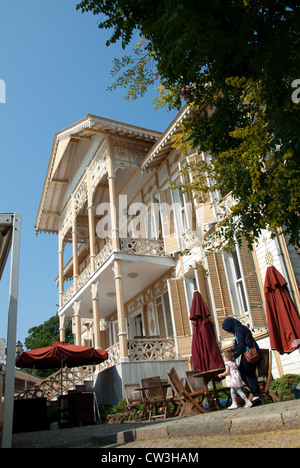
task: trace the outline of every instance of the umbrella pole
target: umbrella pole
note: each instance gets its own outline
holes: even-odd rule
[[[63,373],[64,363],[66,359],[66,356],[65,356],[61,358],[61,395],[63,395]]]
[[[61,360],[61,395],[63,395],[63,360]]]

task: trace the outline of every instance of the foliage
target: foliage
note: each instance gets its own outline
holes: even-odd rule
[[[153,60],[154,53],[147,50],[145,46],[145,40],[142,40],[137,43],[135,50],[135,56],[133,57],[126,55],[120,59],[114,58],[114,66],[112,70],[112,76],[116,76],[119,75],[115,83],[114,83],[107,89],[114,90],[119,87],[122,88],[129,88],[125,98],[128,100],[134,100],[144,95],[147,90],[149,85],[152,85],[154,81]]]
[[[58,315],[53,316],[42,324],[34,327],[28,330],[29,336],[25,338],[25,345],[27,349],[36,349],[42,347],[47,346],[57,341],[59,341],[60,337],[59,332],[59,319]],[[72,325],[70,320],[66,327],[66,342],[72,344],[74,343],[74,338],[72,332]]]
[[[29,335],[25,339],[25,345],[26,349],[30,350],[48,346],[53,343],[60,340],[59,331],[59,318],[57,314],[46,321],[42,324],[34,327],[28,330]],[[72,333],[72,325],[70,320],[66,327],[66,342],[74,345],[74,337]],[[45,378],[55,372],[53,369],[49,370],[35,370],[27,369],[27,371],[39,376]]]
[[[112,414],[113,410],[113,405],[112,405],[108,403],[103,403],[99,405],[99,411],[101,419],[102,422],[106,422],[107,416],[108,414]]]
[[[123,416],[126,411],[125,407],[126,403],[126,398],[122,398],[123,404],[120,402],[114,406],[110,404],[106,403],[99,405],[99,410],[102,422],[106,422],[108,418],[108,415]],[[161,403],[151,404],[152,408],[152,411],[154,415],[160,414],[163,407]],[[136,407],[132,409],[132,413],[136,415],[142,415],[144,408],[143,404],[141,404]],[[173,403],[168,402],[168,410],[172,415],[175,411],[175,407]],[[117,420],[118,422],[118,417]],[[124,423],[124,418],[123,421]]]
[[[126,408],[125,407],[126,403],[126,399],[124,398],[123,397],[122,402],[120,402],[112,408],[112,412],[110,413],[115,414],[122,413],[126,412]]]
[[[287,374],[283,376],[282,377],[275,380],[270,383],[270,390],[271,390],[281,398],[284,399],[292,399],[294,398],[294,394],[293,390],[300,382],[300,375],[298,374]]]
[[[215,0],[207,1],[181,0],[177,2],[170,0],[83,0],[76,8],[102,16],[98,27],[113,30],[108,45],[120,40],[124,49],[137,36],[142,39],[143,56],[136,61],[127,59],[118,62],[115,71],[122,72],[123,66],[130,68],[116,83],[129,86],[129,94],[135,99],[145,91],[159,77],[161,83],[158,87],[160,94],[155,103],[168,109],[177,108],[183,100],[191,105],[191,113],[182,136],[182,141],[211,155],[210,175],[221,195],[231,192],[235,205],[231,216],[223,217],[217,235],[230,245],[234,238],[246,237],[251,245],[264,229],[268,227],[275,236],[280,228],[290,236],[290,242],[299,247],[299,155],[300,151],[299,120],[299,104],[292,99],[294,81],[299,78],[300,62],[300,4],[294,0]],[[197,181],[197,191],[206,190],[206,186]]]

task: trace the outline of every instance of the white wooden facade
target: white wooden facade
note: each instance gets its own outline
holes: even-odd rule
[[[179,171],[192,157],[209,158],[205,154],[185,156],[172,147],[172,137],[180,131],[182,120],[189,111],[185,107],[164,133],[157,132],[89,115],[81,121],[56,134],[36,222],[36,232],[58,233],[59,274],[56,280],[59,290],[60,339],[64,339],[65,319],[72,319],[76,343],[109,349],[109,360],[100,367],[101,371],[131,362],[143,367],[146,361],[166,363],[173,360],[187,363],[191,356],[192,327],[188,317],[194,290],[199,290],[210,308],[220,346],[225,348],[232,338],[220,329],[225,317],[234,316],[250,326],[264,348],[269,345],[264,303],[263,285],[266,268],[266,253],[273,256],[273,263],[288,281],[290,291],[299,311],[300,260],[295,250],[280,236],[272,241],[267,231],[251,253],[245,244],[230,253],[220,252],[207,255],[201,244],[201,234],[194,228],[200,225],[212,230],[216,224],[219,198],[215,192],[202,206],[188,204],[194,199],[177,189],[169,189],[181,183]],[[273,372],[275,377],[287,372],[299,372],[299,350],[288,356],[275,355]],[[188,249],[188,255],[181,254]]]

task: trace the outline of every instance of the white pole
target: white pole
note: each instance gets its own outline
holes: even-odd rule
[[[3,429],[2,442],[2,448],[11,448],[12,442],[12,431],[13,421],[14,399],[15,373],[16,332],[17,334],[17,317],[18,295],[19,269],[20,243],[21,215],[17,213],[12,215],[13,221],[12,226],[13,232],[12,236],[11,259],[10,282],[9,298],[8,317],[7,346],[6,369],[4,408]]]

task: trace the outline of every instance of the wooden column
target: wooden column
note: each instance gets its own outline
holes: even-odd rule
[[[93,327],[94,343],[94,347],[97,349],[104,349],[104,347],[102,343],[101,344],[100,323],[100,310],[99,306],[98,287],[99,283],[97,282],[96,284],[92,282],[91,288],[92,298],[93,320]]]
[[[81,326],[80,307],[81,301],[79,300],[80,301],[75,301],[73,305],[74,312],[75,326],[75,345],[81,346],[82,345],[81,340]]]
[[[59,331],[60,341],[61,341],[65,342],[66,338],[65,329],[65,316],[59,316]]]
[[[78,267],[78,238],[76,217],[75,206],[75,201],[73,197],[72,202],[72,241],[73,263],[73,277],[74,295],[77,291]],[[81,319],[79,311],[80,307],[80,301],[75,301],[73,306],[74,310],[75,326],[75,345],[81,345]]]
[[[114,155],[114,151],[112,138],[109,134],[106,138],[106,142],[109,156],[107,166],[108,177],[109,191],[109,196],[111,216],[112,244],[113,250],[119,251],[120,247],[119,238],[119,233],[117,217],[117,210],[116,195],[115,182],[116,174],[115,176],[114,162],[115,160]]]
[[[91,186],[91,178],[90,169],[87,169],[87,181],[88,203],[88,220],[89,234],[90,254],[90,258],[91,274],[95,274],[95,260],[96,253],[95,230],[94,210],[93,203],[93,196]]]
[[[114,260],[113,270],[114,274],[116,292],[117,310],[119,333],[120,357],[123,360],[128,359],[128,345],[126,327],[125,316],[124,293],[123,288],[122,265],[121,260]],[[115,161],[114,154],[113,141],[111,135],[107,135],[106,138],[106,143],[108,151],[108,163],[107,167],[109,188],[109,194],[111,217],[112,241],[113,251],[116,252],[120,250],[119,231],[118,227],[117,214],[116,189],[115,188],[115,172],[114,165]]]
[[[59,244],[58,250],[59,262],[59,309],[62,309],[63,305],[64,283],[63,268],[64,270],[64,239],[61,230],[59,230],[59,236],[58,234]],[[59,325],[60,341],[65,341],[65,334],[64,317],[59,317]]]
[[[115,274],[114,278],[115,280],[117,306],[118,324],[119,332],[120,358],[124,360],[124,359],[128,359],[128,344],[126,327],[125,316],[125,311],[124,298],[123,285],[122,268],[122,264],[121,260],[115,260],[113,269]]]
[[[88,203],[88,218],[89,234],[90,254],[90,258],[91,276],[96,272],[95,263],[96,251],[95,228],[94,210],[93,203],[93,197],[91,187],[91,178],[90,171],[91,170],[87,169],[87,181]],[[92,299],[93,321],[94,347],[97,349],[101,349],[100,332],[100,313],[99,309],[98,288],[98,284],[92,283],[91,288]]]

